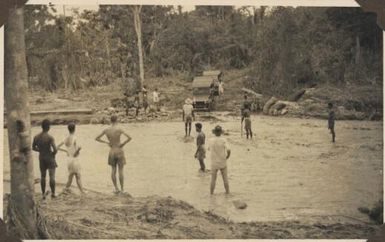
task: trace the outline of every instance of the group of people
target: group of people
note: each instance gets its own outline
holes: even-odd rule
[[[149,106],[148,97],[148,93],[146,85],[144,85],[141,91],[136,91],[134,98],[134,105],[136,118],[139,114],[139,112],[142,106],[145,114],[147,113],[147,110]],[[154,106],[157,111],[160,111],[160,94],[157,88],[156,87],[152,93],[153,102]],[[125,97],[126,103],[126,115],[128,115],[130,107],[129,99],[129,95],[127,92],[123,95],[127,96]],[[141,103],[140,96],[140,92],[142,95],[142,101]]]
[[[49,134],[50,126],[50,121],[46,118],[42,123],[42,132],[34,137],[32,147],[33,150],[39,152],[39,164],[41,176],[40,183],[44,200],[49,193],[46,189],[46,182],[47,170],[49,175],[49,183],[51,191],[51,197],[56,198],[56,184],[55,177],[56,169],[58,166],[55,158],[58,151],[62,151],[66,153],[68,158],[67,166],[68,170],[68,180],[65,189],[69,190],[74,176],[81,192],[85,194],[81,180],[81,167],[78,158],[81,148],[78,143],[75,135],[76,125],[73,123],[68,124],[68,128],[69,134],[57,147],[54,138]],[[108,163],[111,167],[111,178],[115,188],[114,193],[124,193],[124,181],[123,168],[126,163],[125,155],[123,149],[126,144],[131,141],[131,137],[120,128],[117,126],[118,120],[117,116],[113,115],[111,118],[111,126],[103,131],[101,134],[96,137],[96,141],[107,144],[110,148],[110,151],[108,157]],[[117,170],[119,174],[120,189],[119,189],[116,176]],[[125,140],[121,143],[121,136],[125,136]],[[106,135],[107,141],[102,139]]]
[[[76,125],[73,123],[68,124],[68,136],[56,147],[55,140],[49,133],[50,127],[50,121],[46,118],[42,123],[42,132],[34,137],[32,147],[33,150],[39,152],[39,163],[41,175],[41,189],[44,200],[49,193],[46,190],[46,182],[47,170],[49,175],[49,183],[51,190],[51,197],[56,198],[55,187],[55,173],[57,166],[55,157],[58,151],[66,152],[68,159],[68,180],[65,189],[69,189],[75,176],[80,192],[85,193],[81,181],[81,169],[78,158],[81,148],[78,143],[75,135]],[[111,126],[98,135],[95,140],[101,143],[107,144],[110,148],[108,159],[108,163],[111,167],[111,177],[115,190],[115,194],[124,193],[124,176],[123,169],[126,162],[123,147],[133,139],[122,129],[118,125],[118,119],[116,115],[111,115]],[[218,125],[212,130],[214,137],[209,140],[207,148],[210,152],[211,168],[211,177],[210,194],[214,193],[218,170],[221,172],[226,193],[230,193],[228,180],[227,161],[230,157],[231,151],[225,138],[222,137],[223,131],[222,127]],[[205,167],[206,151],[206,137],[203,131],[203,124],[198,122],[195,126],[197,134],[196,137],[196,150],[194,156],[199,162],[201,172],[209,171]],[[191,99],[187,98],[183,107],[183,120],[185,123],[185,136],[190,136],[192,123],[195,118]],[[246,122],[244,126],[247,139],[253,137],[250,118],[251,104],[248,99],[246,94],[242,106],[242,122]],[[328,127],[332,135],[332,142],[335,142],[335,132],[334,128],[335,120],[335,114],[332,103],[328,103],[328,108],[329,112]],[[117,171],[119,175],[120,188],[119,188],[116,175]],[[125,136],[125,140],[121,142],[121,136]],[[105,136],[107,140],[102,139]]]

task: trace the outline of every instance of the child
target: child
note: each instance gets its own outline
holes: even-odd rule
[[[75,127],[76,127],[74,123],[70,123],[68,126],[69,135],[63,142],[58,145],[58,150],[66,152],[68,156],[68,175],[69,173],[68,181],[66,186],[66,190],[69,190],[72,183],[73,176],[77,177],[76,178],[76,181],[79,189],[83,194],[85,193],[82,186],[81,180],[81,176],[80,171],[81,171],[79,162],[77,158],[81,149],[81,147],[77,145],[77,143],[75,135],[74,136],[75,131]],[[62,146],[65,145],[66,149],[61,149],[60,147]]]
[[[211,196],[214,192],[218,170],[220,169],[223,180],[225,189],[227,194],[229,194],[229,186],[227,172],[227,160],[230,156],[231,152],[225,139],[221,137],[222,132],[222,128],[218,124],[213,131],[215,137],[210,140],[208,150],[212,151],[211,152],[211,165],[212,173],[210,191]]]
[[[334,129],[335,119],[335,113],[333,109],[333,105],[332,103],[328,103],[329,116],[328,117],[328,130],[329,128],[332,135],[332,141],[334,144],[335,140],[335,135],[336,137]]]
[[[32,148],[35,151],[39,152],[39,161],[41,176],[41,188],[43,196],[43,199],[45,199],[47,195],[45,191],[46,187],[46,174],[48,169],[49,175],[49,184],[52,192],[51,197],[54,198],[56,197],[55,192],[55,173],[57,165],[55,160],[55,156],[57,152],[57,147],[56,149],[54,138],[48,134],[50,127],[50,122],[47,118],[42,121],[42,132],[34,137]]]
[[[199,161],[200,165],[200,170],[201,172],[205,172],[205,167],[204,160],[206,155],[205,144],[205,135],[202,131],[202,125],[201,123],[197,123],[195,124],[197,135],[196,141],[197,147],[197,148],[196,152],[194,156]]]
[[[244,127],[246,132],[246,136],[248,140],[250,135],[251,140],[253,135],[251,128],[250,109],[249,111],[249,109],[245,109],[243,113],[242,120],[241,122],[245,121],[245,125]]]

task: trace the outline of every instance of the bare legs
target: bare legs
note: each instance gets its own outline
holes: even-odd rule
[[[49,171],[49,183],[51,191],[52,192],[51,197],[55,198],[56,197],[55,192],[55,171],[56,169],[55,168],[47,170]]]
[[[204,173],[205,169],[204,159],[199,159],[200,167],[202,172],[203,171]]]
[[[251,140],[253,135],[251,129],[246,128],[246,136],[248,140],[250,135]]]
[[[330,131],[332,135],[332,141],[334,144],[335,140],[335,134],[334,127],[332,127],[331,126]]]
[[[124,165],[123,164],[119,164],[115,166],[112,166],[111,178],[115,188],[115,192],[120,192],[120,191],[117,185],[117,181],[116,176],[117,169],[118,167],[119,173],[119,180],[122,193],[124,190],[124,178],[123,169]]]
[[[185,136],[190,136],[191,132],[191,122],[185,122]]]
[[[226,194],[229,194],[229,187],[227,171],[227,167],[220,169],[225,188]],[[216,182],[218,169],[213,169],[212,172],[211,182],[210,189],[210,194],[212,195],[214,193]]]
[[[66,185],[66,189],[69,189],[72,183],[73,178],[75,175],[76,179],[77,185],[79,189],[82,193],[85,193],[83,189],[81,179],[81,175],[77,173],[71,173],[68,178],[68,181]]]

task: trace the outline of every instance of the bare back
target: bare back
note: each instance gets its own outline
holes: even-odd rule
[[[121,143],[120,140],[121,135],[123,132],[119,127],[115,126],[111,126],[111,127],[106,129],[104,132],[107,137],[109,142],[110,142],[111,148],[120,148]]]

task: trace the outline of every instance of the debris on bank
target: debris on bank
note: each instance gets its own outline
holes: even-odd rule
[[[210,212],[199,211],[188,203],[171,198],[154,196],[133,198],[127,194],[111,195],[93,192],[89,192],[85,195],[79,195],[75,193],[63,193],[54,199],[41,200],[40,195],[36,197],[38,208],[43,219],[44,230],[49,239],[306,239],[340,239],[345,238],[364,239],[375,233],[378,228],[376,224],[345,222],[338,222],[325,224],[317,223],[308,223],[296,221],[236,223]],[[6,216],[7,199],[4,199],[4,213]],[[240,202],[240,208],[245,206]]]
[[[273,96],[265,102],[263,109],[263,114],[275,116],[285,115],[295,117],[312,117],[316,118],[327,119],[328,115],[327,105],[329,101],[334,104],[336,113],[336,118],[340,120],[382,120],[382,89],[375,93],[371,93],[363,87],[360,89],[355,88],[343,90],[333,87],[323,86],[325,87],[314,87],[301,89],[296,91],[286,100],[281,100]],[[370,92],[372,92],[374,88],[370,88]]]

